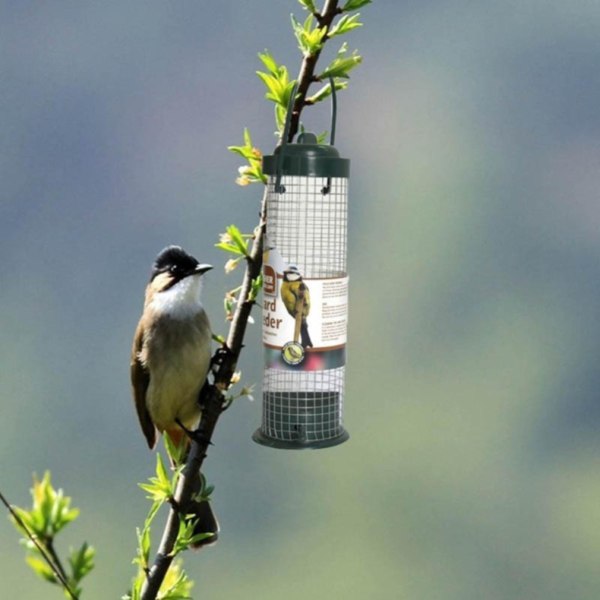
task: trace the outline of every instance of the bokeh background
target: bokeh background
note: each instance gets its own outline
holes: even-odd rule
[[[224,533],[211,551],[185,555],[185,565],[196,582],[194,597],[285,599],[535,600],[596,599],[600,591],[600,370],[600,3],[590,0],[379,1],[361,11],[366,25],[347,38],[366,58],[341,96],[337,147],[352,160],[350,227],[351,313],[346,415],[351,441],[333,449],[300,453],[265,449],[249,440],[260,419],[260,401],[242,401],[222,417],[206,466]],[[49,470],[83,512],[61,541],[62,551],[86,538],[97,547],[97,567],[86,583],[85,599],[106,600],[124,594],[134,572],[135,526],[141,524],[148,504],[136,484],[152,473],[155,458],[145,448],[129,396],[128,353],[152,259],[166,243],[179,243],[205,261],[220,266],[227,258],[212,246],[231,221],[248,231],[256,224],[260,189],[235,186],[238,159],[226,151],[248,125],[258,146],[267,152],[274,146],[272,110],[254,73],[259,66],[256,52],[268,48],[296,74],[300,58],[289,25],[289,12],[302,13],[296,1],[211,2],[153,0],[55,3],[3,0],[0,4],[0,418],[1,489],[14,503],[27,504],[32,473]],[[12,527],[0,517],[0,597],[22,599],[62,597],[30,573]],[[216,332],[224,332],[221,295],[236,284],[239,273],[226,276],[220,267],[209,275],[205,298]],[[257,318],[242,359],[243,381],[260,383],[262,362]],[[316,131],[327,127],[328,106],[306,112],[304,122]]]

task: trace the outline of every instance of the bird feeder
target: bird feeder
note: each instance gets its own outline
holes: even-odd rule
[[[340,444],[350,437],[342,425],[344,391],[348,298],[347,253],[347,222],[349,159],[341,158],[334,146],[336,104],[334,91],[330,145],[319,143],[313,133],[301,133],[295,143],[281,143],[272,155],[263,157],[263,171],[268,176],[266,206],[266,234],[263,261],[263,341],[265,354],[262,423],[253,436],[254,441],[265,446],[288,449],[323,448]],[[283,139],[288,138],[290,107]]]

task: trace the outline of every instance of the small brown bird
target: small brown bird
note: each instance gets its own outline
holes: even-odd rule
[[[147,286],[143,313],[135,333],[131,356],[131,379],[135,405],[142,430],[150,449],[155,447],[159,433],[167,432],[176,445],[180,444],[186,429],[193,429],[199,424],[201,409],[198,400],[209,370],[211,358],[211,326],[200,300],[202,275],[213,267],[200,263],[178,246],[169,246],[159,253],[154,263],[150,280]],[[219,528],[208,501],[203,501],[186,508],[186,512],[195,514],[199,520],[195,533],[214,533],[199,545],[207,545],[216,541]]]

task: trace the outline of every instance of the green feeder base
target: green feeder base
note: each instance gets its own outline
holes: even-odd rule
[[[254,441],[267,447],[285,449],[318,449],[338,445],[350,438],[341,424],[341,396],[338,390],[328,391],[263,391],[263,420],[261,426],[253,435]]]
[[[338,445],[349,439],[349,434],[343,427],[341,434],[333,438],[317,441],[298,441],[283,440],[267,436],[259,427],[252,436],[253,441],[264,446],[273,448],[298,450],[305,449],[320,449]]]

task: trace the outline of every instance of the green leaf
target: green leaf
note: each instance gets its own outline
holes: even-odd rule
[[[150,477],[147,483],[138,483],[139,487],[150,494],[149,498],[156,502],[162,503],[172,497],[175,483],[171,481],[165,468],[161,455],[157,452],[156,477]],[[174,478],[174,480],[177,476],[177,471]]]
[[[13,505],[13,510],[19,517],[25,526],[30,532],[34,533],[38,533],[35,529],[33,522],[33,517],[31,513],[25,509]],[[25,531],[19,522],[15,518],[11,516],[10,518],[13,524],[18,531],[24,535],[27,535],[27,531]]]
[[[248,256],[248,242],[244,238],[240,230],[236,226],[232,224],[226,228],[226,232],[229,236],[235,246],[238,250],[238,253],[245,256]]]
[[[285,126],[285,122],[287,114],[287,107],[282,106],[278,104],[275,107],[275,120],[277,129],[277,133],[280,134],[283,132]]]
[[[265,94],[265,98],[281,105],[287,105],[290,92],[293,86],[288,80],[287,73],[280,75],[274,75],[260,71],[256,71],[257,76],[263,81],[267,89],[267,93]]]
[[[170,555],[175,556],[189,547],[191,543],[191,539],[194,535],[194,529],[198,519],[196,518],[184,517],[179,520],[179,527],[177,537]]]
[[[157,600],[192,600],[191,595],[191,590],[193,586],[193,582],[189,578],[181,566],[181,561],[174,561],[168,571],[158,593]]]
[[[164,444],[168,455],[175,465],[181,465],[184,461],[188,445],[187,437],[183,435],[178,446],[176,446],[172,440],[168,432],[164,432],[163,435]]]
[[[263,277],[261,272],[257,277],[252,280],[251,284],[251,288],[248,297],[249,301],[255,301],[262,288],[263,282]]]
[[[65,526],[77,518],[80,512],[79,509],[69,507],[70,505],[71,499],[63,496],[62,490],[59,490],[56,496],[54,505],[52,509],[52,520],[54,524],[55,533],[57,533]]]
[[[228,146],[227,149],[232,152],[238,154],[244,158],[248,159],[252,158],[252,152],[248,150],[245,146]]]
[[[267,93],[264,95],[268,99],[279,103],[279,82],[277,78],[271,74],[260,71],[256,71],[257,76],[262,80],[267,89]]]
[[[329,97],[332,93],[332,89],[329,83],[322,87],[314,94],[306,98],[306,102],[310,104],[314,104],[323,100]],[[346,89],[348,85],[348,81],[335,81],[334,83],[336,91]]]
[[[292,28],[300,49],[304,55],[313,55],[322,49],[325,37],[327,33],[327,27],[318,27],[318,25],[313,28],[313,24],[314,18],[313,14],[309,14],[304,23],[302,24],[296,19],[294,15],[291,15]]]
[[[217,334],[213,333],[212,336],[213,341],[217,342],[218,344],[222,345],[226,344],[226,339],[224,336]]]
[[[140,528],[136,528],[136,534],[138,542],[137,555],[133,562],[144,569],[148,568],[151,543],[151,535],[150,527],[145,527],[140,532]]]
[[[252,146],[251,137],[248,128],[245,128],[243,138],[244,136],[244,143],[246,147],[250,147]]]
[[[277,63],[270,53],[266,49],[263,53],[258,53],[259,58],[267,69],[271,74],[277,74],[279,67]]]
[[[198,519],[195,515],[192,514],[183,516],[180,520],[178,533],[171,555],[175,556],[187,549],[192,545],[200,542],[213,536],[213,533],[206,532],[196,534],[195,529],[198,523]]]
[[[327,143],[328,133],[329,132],[325,131],[317,135],[317,143],[319,144],[323,144]]]
[[[360,15],[361,14],[357,13],[353,15],[343,15],[339,20],[334,27],[329,30],[328,35],[330,38],[350,32],[352,30],[362,26],[363,24],[359,21]]]
[[[200,473],[201,482],[200,491],[196,494],[195,499],[199,501],[209,501],[213,492],[214,492],[215,486],[211,484],[208,484],[204,474]]]
[[[144,524],[144,529],[148,529],[161,506],[163,502],[155,501],[152,505],[146,518]]]
[[[254,160],[260,161],[261,157],[261,153],[257,148],[253,147],[251,141],[249,137],[249,133],[246,128],[244,131],[244,137],[246,141],[245,146],[228,146],[228,150],[241,156],[246,159],[250,162]]]
[[[150,494],[149,498],[159,500],[166,500],[169,496],[165,496],[164,492],[156,485],[152,483],[138,483],[138,487]]]
[[[268,72],[257,71],[257,74],[267,88],[266,98],[274,102],[275,106],[275,118],[278,136],[283,131],[287,109],[290,103],[292,92],[297,80],[290,80],[287,68],[283,65],[279,65],[269,53],[267,51],[258,54],[261,61],[265,66]],[[242,177],[242,182],[238,181],[240,184],[252,183],[256,181],[267,182],[267,178],[262,172],[262,168],[256,173],[255,178],[245,179],[249,174],[245,173]],[[292,17],[292,22],[294,26],[298,26],[298,35],[304,39],[304,34],[299,33],[301,28],[303,32],[305,28]],[[229,148],[234,152],[236,147]],[[259,166],[263,166],[259,161]]]
[[[224,300],[224,309],[225,315],[227,320],[231,320],[233,315],[233,301],[231,298],[225,297]]]
[[[33,486],[31,490],[33,501],[31,510],[27,511],[16,507],[16,512],[21,518],[30,532],[42,539],[51,539],[69,523],[76,519],[80,510],[70,507],[71,498],[64,496],[62,489],[56,490],[52,487],[50,471],[46,471],[41,481],[34,475],[33,480]],[[16,528],[21,528],[15,523]]]
[[[262,155],[260,151],[252,145],[252,142],[249,131],[246,127],[244,130],[244,146],[229,146],[228,150],[238,154],[247,160],[248,164],[240,167],[239,171],[240,175],[236,181],[240,185],[246,185],[250,183],[258,182],[267,183],[267,178],[262,171]],[[227,251],[235,251],[226,246],[216,246]]]
[[[239,255],[240,253],[239,249],[235,246],[233,246],[230,244],[220,242],[215,244],[215,247],[224,251]]]
[[[42,559],[32,555],[28,555],[25,559],[27,563],[32,568],[35,573],[44,579],[52,583],[59,584],[59,582],[56,576],[49,565]]]
[[[165,489],[171,489],[171,484],[170,477],[166,469],[161,455],[157,452],[157,459],[156,472],[159,482],[163,485]]]
[[[94,567],[94,563],[95,549],[84,542],[79,550],[71,550],[68,561],[71,567],[72,579],[78,584]]]
[[[348,72],[362,62],[362,57],[354,51],[352,55],[348,57],[341,57],[338,55],[322,73],[317,77],[320,79],[325,79],[329,77],[335,77],[348,78]]]
[[[348,0],[341,9],[343,13],[344,12],[358,9],[371,3],[372,3],[372,0]]]
[[[298,0],[299,2],[303,7],[305,9],[314,14],[317,13],[317,9],[313,1],[314,0]]]
[[[141,600],[141,591],[144,583],[146,579],[146,573],[141,567],[132,582],[132,588],[129,594],[122,597],[121,600]]]
[[[290,15],[293,31],[295,36],[298,42],[300,49],[304,51],[306,49],[302,47],[303,40],[304,28],[301,23],[297,20],[293,14]]]
[[[207,485],[203,490],[201,496],[203,500],[209,500],[211,496],[214,491],[215,487],[214,485]]]

